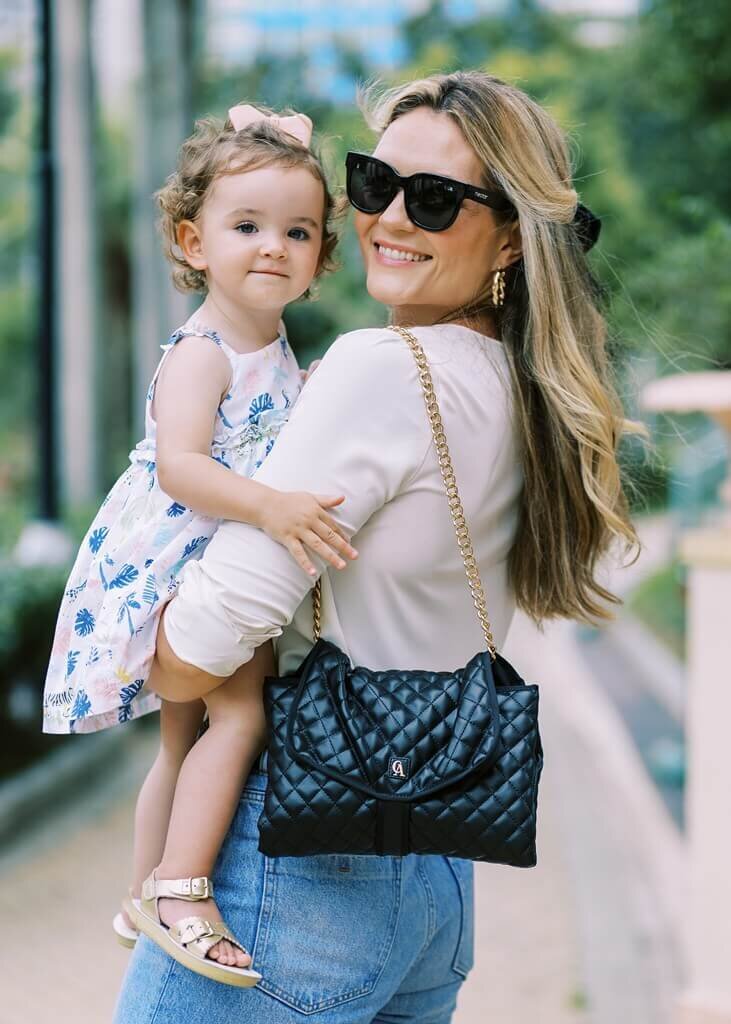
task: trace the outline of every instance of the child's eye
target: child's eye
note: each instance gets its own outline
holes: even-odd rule
[[[249,234],[254,233],[257,229],[256,225],[252,222],[243,222],[235,226],[237,227],[234,229],[244,234]]]
[[[289,231],[289,235],[297,240],[308,240],[310,236],[309,232],[302,228],[294,228]]]

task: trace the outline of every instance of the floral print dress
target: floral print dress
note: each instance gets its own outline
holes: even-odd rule
[[[187,561],[199,558],[221,520],[199,514],[172,499],[159,486],[156,469],[156,427],[151,412],[156,381],[167,354],[182,337],[194,336],[217,343],[232,364],[231,384],[217,411],[211,456],[238,475],[251,476],[272,448],[302,385],[297,361],[284,335],[257,351],[242,354],[233,351],[217,333],[197,324],[187,324],[172,334],[149,389],[146,404],[146,436],[130,454],[130,465],[110,490],[85,537],[67,583],[58,618],[44,692],[43,731],[51,733],[86,733],[122,723],[159,708],[160,698],[144,689],[153,659],[159,616],[178,586],[180,574]]]

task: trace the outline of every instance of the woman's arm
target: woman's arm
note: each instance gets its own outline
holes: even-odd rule
[[[333,512],[345,534],[353,536],[378,508],[395,496],[419,468],[432,442],[413,357],[402,339],[386,330],[366,330],[344,335],[334,344],[304,390],[271,455],[257,473],[257,482],[277,488],[343,494],[346,500]],[[236,523],[223,523],[199,561],[187,564],[178,595],[169,607],[158,646],[161,669],[184,673],[191,685],[210,688],[251,658],[256,647],[281,633],[313,583],[264,533]]]
[[[345,563],[337,552],[353,558],[352,550],[324,508],[333,508],[342,501],[342,497],[299,493],[280,493],[262,483],[240,476],[210,457],[217,408],[230,383],[230,363],[215,343],[195,336],[180,339],[167,357],[156,382],[154,408],[157,430],[157,473],[161,488],[175,500],[203,515],[250,524],[266,531],[274,540],[284,545],[301,567],[314,576],[317,572],[305,553],[303,543],[337,568],[344,568]]]

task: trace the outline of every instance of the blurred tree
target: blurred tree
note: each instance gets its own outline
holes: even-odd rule
[[[512,0],[501,14],[484,15],[475,20],[463,22],[450,19],[443,0],[432,0],[427,10],[407,20],[403,28],[410,61],[422,62],[435,45],[443,44],[453,53],[453,65],[449,67],[441,66],[437,70],[446,71],[481,66],[494,54],[504,48],[534,54],[556,46],[572,46],[574,19],[567,17],[557,17],[536,0]]]
[[[405,30],[411,65],[398,76],[402,78],[475,65],[519,86],[547,107],[569,134],[574,155],[575,179],[580,196],[603,218],[603,234],[591,261],[610,298],[615,346],[656,358],[660,370],[731,364],[731,320],[723,275],[731,254],[731,176],[727,170],[731,153],[731,114],[727,100],[731,86],[731,38],[727,30],[728,4],[723,0],[651,0],[637,26],[620,46],[588,47],[581,43],[575,18],[552,14],[534,0],[514,0],[502,15],[451,24],[438,0],[423,14],[408,21]]]
[[[602,238],[590,260],[607,290],[619,367],[631,359],[661,370],[731,364],[731,297],[725,271],[731,257],[731,177],[727,171],[731,145],[731,113],[726,106],[731,84],[731,38],[726,28],[727,0],[646,0],[639,20],[627,22],[627,37],[618,44],[592,48],[583,44],[577,17],[555,15],[536,0],[510,0],[500,12],[466,21],[450,21],[443,1],[435,0],[424,13],[405,22],[406,63],[393,74],[380,74],[387,84],[441,70],[479,66],[525,89],[548,108],[570,135],[578,193],[604,220]],[[31,453],[23,448],[31,372],[28,340],[33,306],[29,289],[29,109],[16,80],[17,55],[3,52],[0,56],[0,230],[5,241],[0,256],[0,373],[4,398],[0,415],[0,440],[11,453],[12,485],[5,484],[16,505],[20,478],[27,483]],[[145,218],[149,252],[158,244],[150,229],[154,215],[150,197],[160,175],[140,177],[141,147],[102,110],[99,120],[100,195],[105,357],[118,385],[105,408],[105,485],[118,469],[132,435],[126,407],[133,401],[129,308],[133,278],[142,274],[140,261],[130,249],[130,224]],[[342,188],[344,154],[348,148],[368,149],[375,142],[355,106],[335,105],[327,96],[311,94],[312,70],[306,55],[260,55],[251,66],[223,70],[204,54],[187,62],[186,132],[195,114],[224,113],[233,102],[248,100],[305,110],[315,120],[317,144],[336,189]],[[346,219],[339,254],[342,270],[321,280],[318,303],[298,302],[287,313],[290,334],[303,363],[321,352],[338,332],[383,321],[385,314],[366,294],[357,242]],[[356,84],[377,74],[362,53],[340,38],[340,70]],[[143,1],[148,14],[176,7],[190,33],[198,0]],[[156,43],[150,53],[160,76],[151,87],[162,105],[164,88],[175,86]],[[136,330],[137,342],[156,350],[159,331]],[[166,54],[177,56],[180,47],[167,45]]]
[[[195,116],[212,113],[224,118],[228,108],[239,102],[258,102],[276,109],[289,106],[301,109],[306,106],[308,110],[314,105],[322,109],[330,106],[310,96],[304,84],[306,80],[306,60],[304,55],[292,55],[281,57],[271,54],[261,54],[251,64],[243,68],[232,68],[221,71],[216,63],[204,60],[200,70],[200,85],[195,97]]]
[[[159,346],[174,328],[185,320],[191,309],[189,298],[174,289],[156,228],[157,210],[152,196],[174,169],[178,148],[190,130],[194,111],[193,97],[197,91],[199,66],[198,41],[203,34],[198,19],[202,17],[200,0],[138,0],[138,43],[142,59],[141,73],[136,89],[132,136],[131,259],[133,409],[134,432],[139,438],[144,428],[145,397],[159,357]]]
[[[101,400],[98,335],[100,328],[98,225],[97,220],[97,84],[92,63],[91,0],[71,0],[61,5],[50,5],[52,56],[49,98],[52,121],[50,158],[54,167],[54,232],[51,242],[58,257],[52,262],[54,315],[53,340],[56,351],[50,365],[56,388],[52,414],[58,420],[58,432],[46,433],[43,444],[56,468],[61,502],[70,506],[86,501],[93,501],[99,487],[98,409]],[[41,364],[40,374],[49,373]]]
[[[622,125],[638,161],[638,171],[655,189],[655,201],[666,205],[669,214],[683,220],[679,197],[691,195],[713,203],[727,216],[731,216],[731,175],[728,168],[731,155],[731,39],[728,0],[650,0],[643,11],[633,56],[634,71],[631,89],[624,90],[619,108],[624,114]]]
[[[669,355],[666,364],[672,368],[689,369],[731,365],[731,312],[725,270],[731,260],[731,111],[727,105],[731,81],[731,39],[728,32],[728,4],[722,0],[651,0],[641,17],[639,31],[624,55],[622,71],[627,88],[614,90],[615,123],[643,197],[645,230],[652,233],[643,239],[628,285],[634,303],[653,318],[652,334]]]
[[[132,329],[132,256],[129,243],[132,219],[131,172],[132,156],[124,126],[109,118],[102,118],[99,125],[98,156],[98,204],[101,229],[99,235],[101,304],[103,309],[103,323],[100,330],[100,358],[104,378],[114,382],[114,387],[106,389],[102,407],[98,410],[101,488],[106,491],[115,480],[132,446],[138,439],[134,434],[133,424],[136,418],[132,346],[130,340]]]
[[[31,356],[34,325],[34,293],[32,271],[32,155],[33,105],[31,91],[23,79],[25,54],[18,50],[4,49],[0,51],[0,235],[2,242],[0,249],[0,446],[3,454],[0,464],[0,550],[13,543],[31,509],[34,478],[33,461],[33,422],[31,411],[33,388]]]
[[[10,130],[11,121],[19,106],[19,96],[11,81],[11,75],[16,74],[20,63],[19,54],[11,49],[0,50],[0,137]]]

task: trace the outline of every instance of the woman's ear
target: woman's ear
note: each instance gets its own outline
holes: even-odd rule
[[[517,262],[522,256],[522,240],[519,222],[517,219],[506,226],[506,231],[503,243],[500,248],[500,266],[507,267]]]
[[[205,258],[200,230],[194,222],[189,220],[179,222],[176,233],[178,244],[187,263],[195,270],[203,271],[207,269],[207,262]]]

